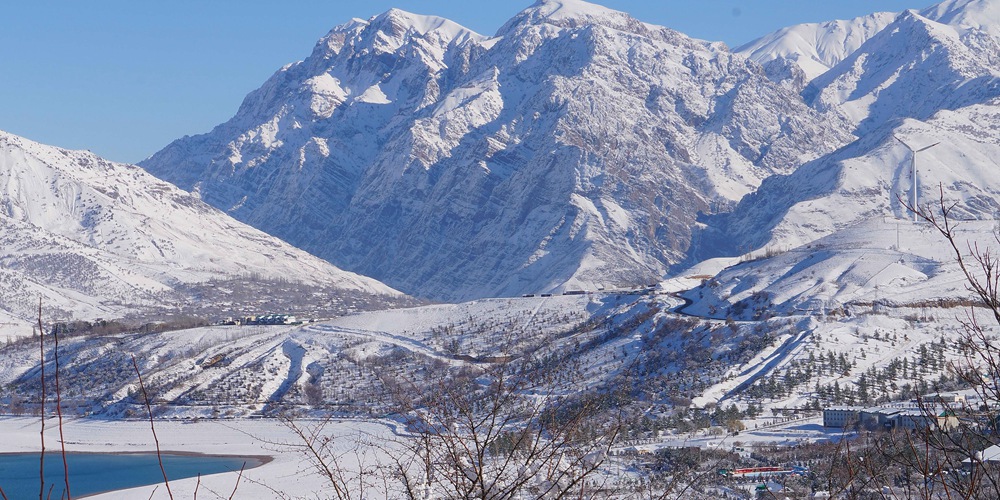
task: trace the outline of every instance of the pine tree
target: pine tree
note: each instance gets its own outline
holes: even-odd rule
[[[866,374],[862,374],[858,380],[858,387],[857,391],[858,397],[861,403],[868,403],[870,399],[869,388],[868,376]]]

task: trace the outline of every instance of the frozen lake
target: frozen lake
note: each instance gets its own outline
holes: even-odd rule
[[[163,476],[155,453],[67,453],[71,494],[76,497],[115,490],[162,483]],[[256,458],[186,454],[163,454],[163,460],[168,479],[175,480],[227,472],[239,471],[245,462],[248,469],[261,465],[263,460]],[[10,500],[38,498],[40,486],[39,471],[40,457],[38,453],[0,454],[0,486]],[[45,458],[45,497],[58,499],[63,497],[64,489],[63,461],[57,449],[55,452],[47,452]],[[53,488],[50,497],[49,488]]]

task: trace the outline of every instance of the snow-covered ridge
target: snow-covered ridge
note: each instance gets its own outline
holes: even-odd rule
[[[394,8],[365,20],[356,18],[335,27],[319,41],[314,51],[313,58],[323,53],[339,53],[343,46],[352,37],[364,32],[369,33],[381,42],[381,49],[388,52],[396,50],[414,37],[443,41],[443,46],[453,43],[459,44],[471,41],[477,43],[486,43],[489,38],[450,20],[437,16],[417,14]]]
[[[947,0],[920,11],[921,15],[941,23],[950,25],[964,31],[972,29],[982,31],[994,37],[1000,36],[1000,4],[994,0]]]
[[[964,38],[976,39],[979,34],[1000,38],[1000,3],[993,0],[947,0],[919,11],[912,10],[901,13],[882,12],[847,20],[802,24],[784,28],[739,47],[736,52],[765,65],[776,60],[788,61],[803,71],[807,80],[813,80],[846,59],[866,42],[891,24],[901,15],[918,15],[934,22],[949,26]],[[981,51],[987,58],[996,59],[987,55],[985,51]]]
[[[997,39],[978,39],[979,43],[990,44],[986,47],[970,47],[954,27],[928,19],[908,10],[896,18],[890,25],[867,41],[857,50],[826,73],[813,80],[803,94],[814,107],[833,110],[859,126],[856,132],[862,135],[896,118],[929,119],[941,109],[956,109],[985,101],[1000,94],[997,78],[1000,72],[994,65],[996,58],[983,54],[995,53],[1000,46]]]
[[[4,230],[0,243],[0,308],[14,317],[32,318],[30,303],[41,295],[55,319],[113,318],[170,307],[161,302],[189,303],[181,289],[210,287],[211,283],[244,279],[249,293],[252,281],[293,283],[295,287],[335,290],[364,297],[400,297],[398,292],[372,279],[339,270],[325,262],[261,232],[237,222],[192,195],[154,177],[138,167],[110,162],[87,152],[53,148],[0,131],[0,225]],[[256,299],[239,293],[228,300],[232,303]],[[198,307],[212,305],[209,299]]]
[[[891,23],[896,17],[897,13],[881,12],[849,20],[838,20],[820,23],[809,23],[787,27],[738,47],[733,51],[764,65],[776,59],[787,59],[803,70],[808,81],[824,73],[855,51],[866,41]]]
[[[542,21],[557,24],[570,22],[578,25],[595,24],[610,21],[631,19],[630,15],[626,13],[581,0],[538,0],[536,3],[521,13],[518,17],[534,22]]]
[[[306,60],[286,67],[249,95],[235,117],[206,135],[180,139],[143,163],[144,168],[186,189],[197,190],[206,202],[351,270],[377,277],[407,292],[444,300],[650,282],[683,256],[698,212],[732,204],[774,172],[789,172],[802,162],[844,145],[852,137],[838,129],[840,117],[820,117],[794,92],[770,82],[754,65],[724,49],[586,2],[549,0],[536,3],[511,19],[492,40],[466,36],[445,22],[391,11],[363,23],[354,21],[332,31]]]
[[[666,27],[643,22],[626,13],[582,0],[538,0],[536,3],[524,10],[506,23],[497,32],[497,37],[508,36],[527,26],[551,26],[563,29],[571,29],[592,26],[598,26],[636,35],[678,40],[678,35],[682,38],[688,38]],[[700,40],[696,43],[710,45]]]
[[[468,36],[482,41],[485,37],[448,19],[436,16],[416,14],[394,8],[369,20],[370,25],[386,22],[398,25],[424,35],[432,31],[438,31],[445,37],[452,39],[461,39]]]

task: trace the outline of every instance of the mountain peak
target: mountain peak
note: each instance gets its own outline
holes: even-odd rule
[[[446,38],[453,39],[467,36],[481,39],[485,37],[448,19],[436,16],[416,14],[396,8],[393,8],[370,19],[369,24],[378,28],[384,32],[399,36],[411,31],[423,35],[434,31],[441,32]]]
[[[792,61],[802,69],[809,81],[824,73],[858,49],[861,45],[896,19],[898,13],[880,12],[853,19],[801,24],[787,27],[738,47],[734,51],[763,64],[781,58]]]
[[[932,19],[940,23],[950,25],[962,30],[977,29],[994,36],[1000,36],[1000,3],[993,0],[948,0],[927,8],[920,12],[922,16]]]
[[[582,0],[537,0],[536,3],[526,9],[507,22],[498,32],[498,36],[511,32],[520,26],[548,24],[563,28],[575,28],[581,26],[598,25],[622,31],[643,34],[660,29],[661,27],[646,24],[639,21],[627,13],[615,10]]]
[[[310,58],[319,61],[324,61],[341,52],[346,45],[360,43],[365,46],[376,47],[385,52],[394,52],[408,43],[412,38],[424,38],[432,40],[433,45],[444,47],[454,43],[462,43],[467,41],[482,42],[489,38],[445,18],[436,16],[416,14],[395,7],[366,20],[356,18],[336,26],[317,43]]]
[[[582,0],[539,0],[527,10],[535,10],[549,19],[588,18],[599,17],[627,15],[626,13],[607,8],[599,5]]]

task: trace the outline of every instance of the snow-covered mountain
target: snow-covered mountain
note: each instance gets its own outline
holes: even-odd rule
[[[917,155],[916,201],[921,206],[938,201],[942,187],[947,199],[958,204],[955,214],[964,219],[995,219],[1000,213],[1000,183],[996,175],[1000,153],[1000,138],[995,124],[1000,123],[1000,98],[954,111],[942,110],[927,122],[911,119],[890,123],[835,153],[806,164],[789,176],[776,176],[764,182],[759,190],[743,199],[732,212],[708,218],[697,236],[692,261],[717,255],[721,248],[724,255],[737,255],[759,248],[792,249],[870,219],[910,220],[911,216],[900,200],[912,204],[915,198],[909,151],[899,140],[916,149],[939,144]]]
[[[180,139],[145,161],[141,166],[238,218],[347,269],[372,276],[406,292],[443,300],[649,281],[685,257],[698,213],[728,207],[773,174],[783,174],[854,139],[839,113],[824,116],[806,106],[795,90],[771,82],[757,65],[717,44],[704,42],[580,0],[541,0],[506,23],[493,38],[481,36],[446,20],[393,10],[367,20],[355,20],[331,30],[306,60],[286,66],[246,99],[235,117],[206,134]]]
[[[328,314],[370,301],[391,303],[402,298],[400,293],[375,280],[339,270],[328,263],[236,221],[185,192],[152,176],[139,167],[109,162],[88,152],[62,150],[0,132],[0,297],[0,312],[13,324],[31,324],[41,299],[45,321],[104,318],[115,319],[137,314],[151,318],[211,311],[217,314],[260,313],[254,306],[268,304],[286,308],[301,298],[304,309],[315,305],[309,294],[325,291]]]
[[[898,118],[928,119],[942,109],[956,109],[975,104],[1000,96],[1000,58],[1000,40],[990,37],[975,38],[976,45],[966,44],[969,37],[960,35],[953,27],[935,22],[911,12],[905,12],[886,28],[871,38],[857,50],[829,71],[813,80],[802,95],[817,109],[833,110],[857,126],[856,133],[866,135],[876,128]]]
[[[881,12],[848,20],[838,20],[821,23],[808,23],[787,27],[738,47],[734,51],[751,59],[772,70],[795,67],[801,70],[805,83],[828,71],[855,51],[871,37],[881,31],[897,17],[896,13]],[[785,79],[793,75],[776,75],[777,79]]]
[[[994,0],[947,0],[916,12],[892,13],[882,12],[847,20],[838,20],[821,23],[807,23],[784,28],[739,47],[735,51],[765,66],[776,81],[794,81],[798,74],[807,83],[826,72],[853,54],[866,42],[892,24],[901,15],[914,15],[949,26],[971,47],[981,49],[993,44],[983,38],[1000,36],[1000,4]],[[997,56],[986,49],[978,54],[985,59],[995,60]]]

